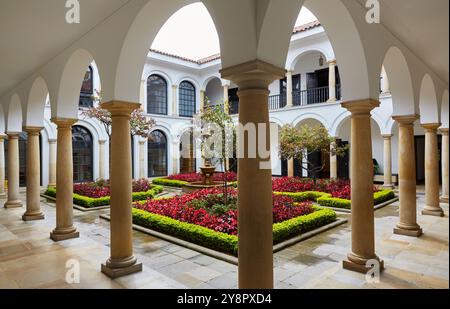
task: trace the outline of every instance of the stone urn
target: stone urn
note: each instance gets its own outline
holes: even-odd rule
[[[212,185],[214,184],[214,180],[213,178],[215,171],[216,167],[211,165],[207,165],[200,168],[202,176],[202,184],[205,185]]]

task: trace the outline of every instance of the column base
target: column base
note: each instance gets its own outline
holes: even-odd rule
[[[442,208],[434,208],[436,207],[430,208],[424,207],[426,208],[422,210],[422,215],[427,215],[432,216],[443,217],[444,215],[444,210],[443,212]]]
[[[23,206],[22,202],[20,200],[17,200],[13,201],[8,201],[4,204],[4,208],[8,209],[11,208],[19,208]]]
[[[449,203],[449,197],[448,195],[444,195],[440,197],[440,202],[445,203]],[[0,196],[1,198],[1,194]]]
[[[373,268],[371,267],[367,267],[365,262],[362,264],[349,260],[351,259],[347,259],[343,261],[343,267],[344,269],[360,273],[366,274]],[[380,271],[384,270],[384,261],[377,258],[379,257],[373,259],[380,261],[379,262],[379,269]],[[367,259],[366,262],[370,260],[371,259]]]
[[[34,221],[41,220],[45,219],[45,215],[41,212],[42,213],[38,213],[32,214],[33,213],[28,214],[26,213],[22,216],[22,220],[25,221]]]
[[[112,279],[114,279],[142,271],[142,263],[137,263],[137,259],[133,256],[132,257],[118,261],[113,261],[110,259],[105,263],[101,265],[101,272]]]
[[[388,185],[383,185],[382,188],[384,189],[391,190],[395,188],[396,187],[392,184],[386,184]]]
[[[6,193],[1,193],[0,195],[0,199],[6,198]]]
[[[417,225],[417,228],[406,228],[400,227],[398,226],[394,228],[394,234],[406,236],[416,237],[420,237],[423,233],[422,228],[419,228],[421,227]]]
[[[64,231],[56,229],[50,233],[50,237],[54,242],[62,241],[70,239],[79,238],[79,232],[74,228],[70,231]]]
[[[327,103],[333,103],[337,102],[337,99],[336,98],[332,98],[332,99],[327,100]]]

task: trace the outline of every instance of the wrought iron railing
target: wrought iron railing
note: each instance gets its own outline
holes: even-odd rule
[[[273,95],[269,96],[269,101],[268,99],[269,105],[269,110],[275,110],[283,108],[286,106],[286,100],[287,102],[286,95],[284,94],[281,94],[277,95]]]

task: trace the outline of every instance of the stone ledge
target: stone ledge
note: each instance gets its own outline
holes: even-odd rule
[[[95,207],[89,208],[74,204],[73,203],[73,208],[74,208],[83,212],[89,212],[101,210],[108,209],[110,208],[110,205],[101,206],[99,207]],[[46,194],[41,194],[40,196],[46,199],[48,200],[46,201],[51,201],[56,202],[56,198],[50,196],[44,195]]]

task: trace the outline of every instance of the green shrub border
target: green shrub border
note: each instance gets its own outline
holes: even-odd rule
[[[274,192],[275,195],[287,196],[291,198],[296,202],[313,201],[317,202],[321,206],[337,208],[346,209],[351,209],[351,201],[346,199],[333,198],[331,194],[315,191],[306,191],[304,192]],[[395,198],[395,193],[393,190],[385,189],[374,193],[374,205],[378,205],[387,201],[391,200]]]
[[[168,178],[157,178],[152,180],[152,183],[156,185],[159,185],[173,187],[182,187],[187,184],[189,183],[185,181],[166,179]]]
[[[103,197],[99,198],[92,198],[80,195],[73,193],[73,204],[87,208],[92,208],[106,206],[110,205],[110,196]],[[151,189],[145,192],[134,192],[132,195],[133,202],[146,200],[149,198],[154,198],[155,196],[163,191],[163,187],[154,185],[153,184]],[[51,187],[46,190],[45,195],[56,198],[56,188]]]
[[[197,225],[180,221],[167,217],[151,213],[144,210],[133,208],[133,223],[140,226],[173,236],[192,243],[218,251],[230,254],[237,256],[238,246],[238,237],[219,232]],[[308,215],[302,216],[273,225],[273,236],[274,244],[279,243],[300,233],[304,233],[320,227],[335,221],[337,217],[333,210],[314,206],[315,212]]]

